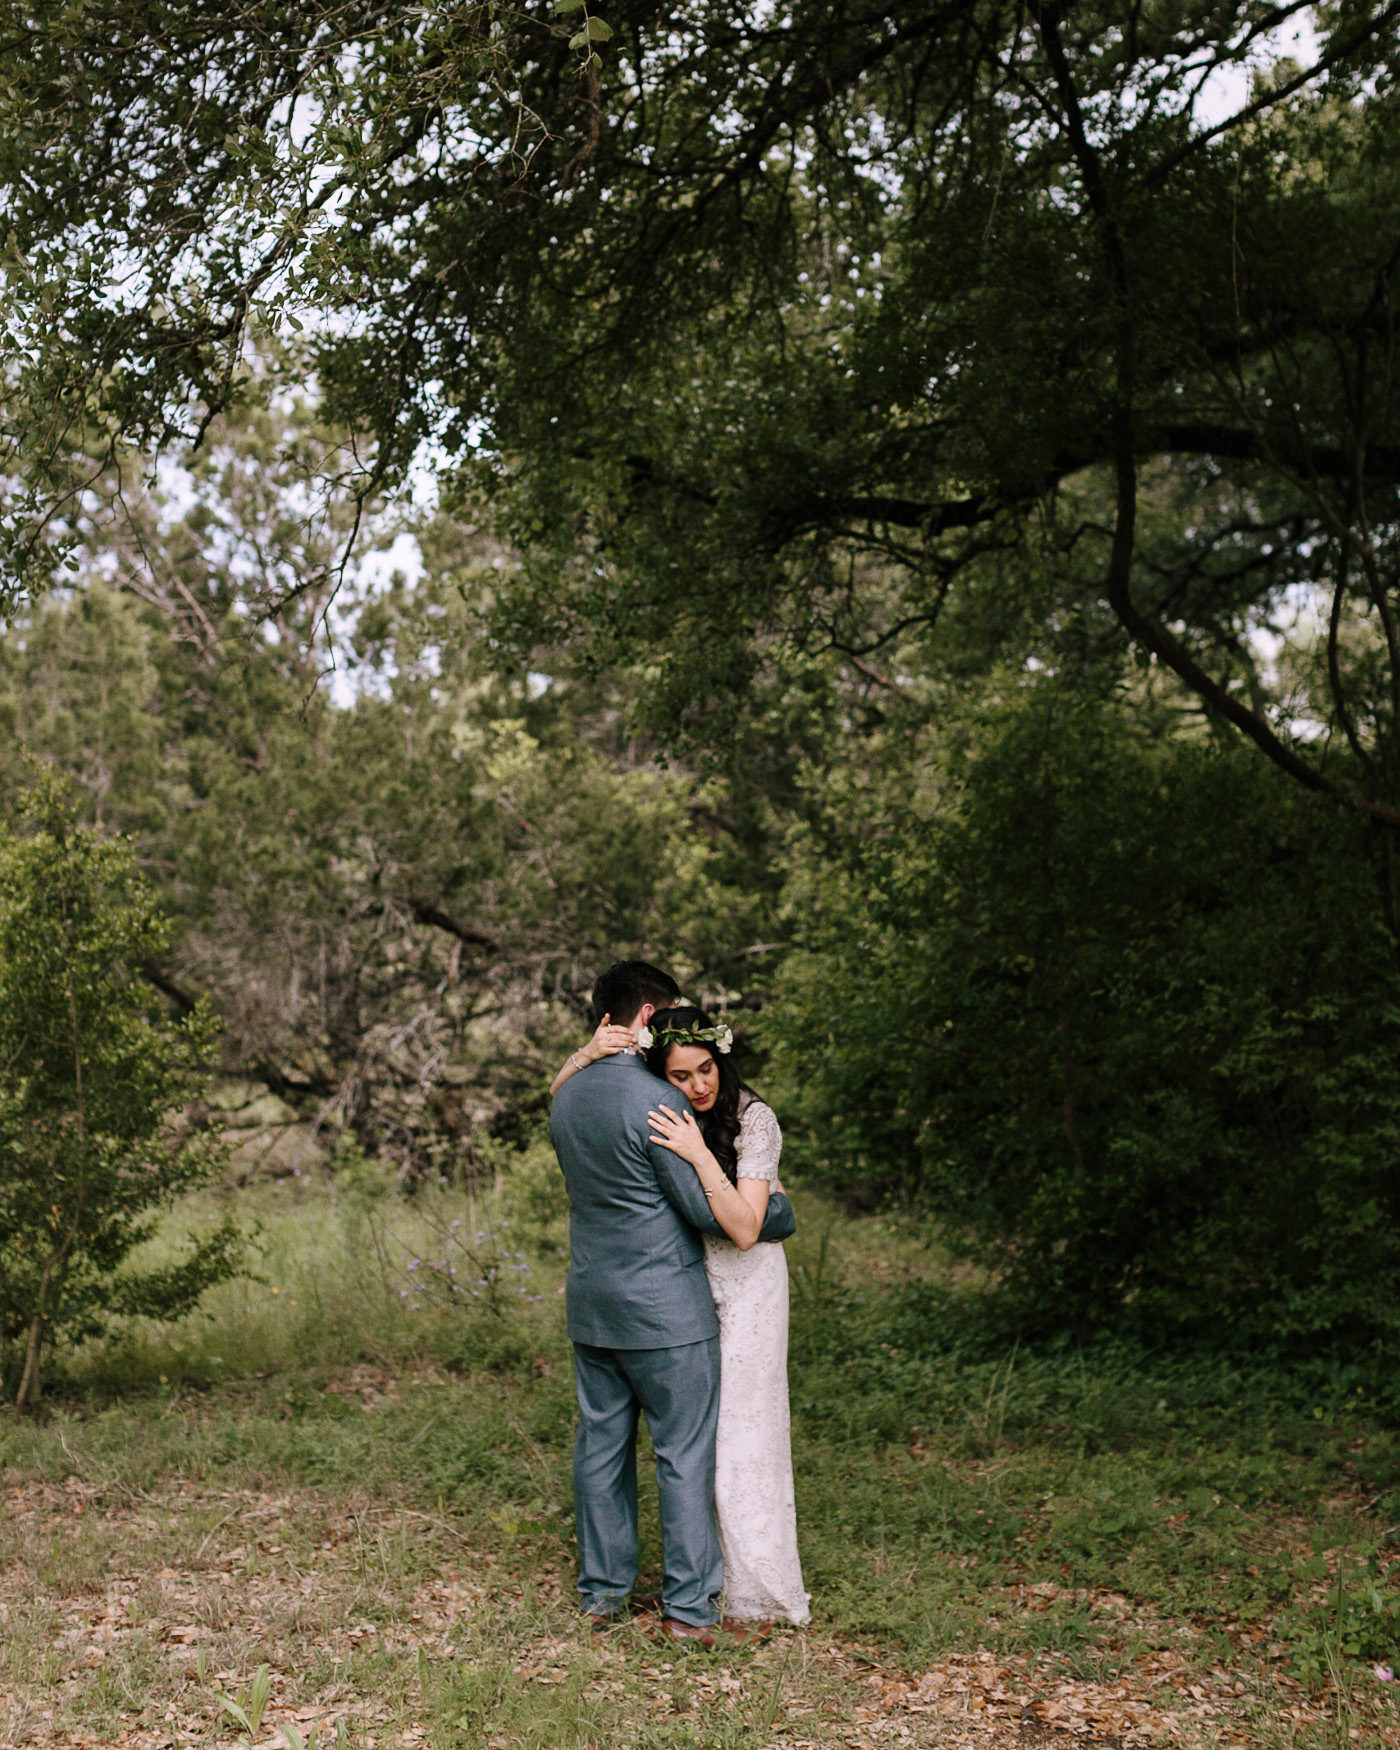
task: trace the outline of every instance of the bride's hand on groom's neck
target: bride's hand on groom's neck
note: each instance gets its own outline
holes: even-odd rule
[[[552,1098],[568,1080],[582,1070],[606,1057],[634,1048],[635,1042],[632,1028],[612,1024],[610,1014],[605,1014],[587,1045],[572,1052],[554,1078],[549,1091]],[[638,1026],[642,1024],[639,1017]]]
[[[613,1024],[609,1015],[605,1015],[582,1054],[590,1063],[635,1048],[634,1028]]]

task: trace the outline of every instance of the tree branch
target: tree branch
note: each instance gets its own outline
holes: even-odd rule
[[[139,972],[152,986],[173,1002],[185,1014],[193,1013],[197,1003],[173,978],[154,962],[146,961],[138,967]]]
[[[791,521],[794,526],[855,519],[920,529],[927,535],[975,527],[1008,508],[1032,502],[1064,479],[1098,463],[1112,463],[1116,449],[1112,432],[1081,453],[1059,457],[1045,476],[1036,482],[1001,483],[996,490],[946,502],[879,494],[811,499]],[[1355,476],[1356,456],[1338,445],[1270,445],[1252,430],[1202,422],[1138,428],[1131,443],[1135,459],[1165,454],[1206,456],[1276,465],[1279,461],[1324,478],[1349,480]],[[1400,483],[1400,445],[1376,445],[1366,448],[1365,468],[1368,478]]]
[[[1317,770],[1257,715],[1210,676],[1166,628],[1138,608],[1131,591],[1137,504],[1137,473],[1133,423],[1135,384],[1135,338],[1126,255],[1102,168],[1089,140],[1059,31],[1059,9],[1045,5],[1036,14],[1065,115],[1067,130],[1089,201],[1100,226],[1110,289],[1117,311],[1115,391],[1111,430],[1117,504],[1107,581],[1108,602],[1129,635],[1164,662],[1189,687],[1257,745],[1277,766],[1304,786],[1389,825],[1400,825],[1400,813],[1352,794]]]
[[[478,946],[499,952],[500,945],[499,940],[483,931],[461,923],[437,906],[425,901],[409,899],[403,902],[419,923],[442,930],[466,944]]]
[[[1162,159],[1144,179],[1143,186],[1149,188],[1161,185],[1185,161],[1211,141],[1280,103],[1354,52],[1400,15],[1400,0],[1394,0],[1382,13],[1339,44],[1332,47],[1311,67],[1303,70],[1292,78],[1264,92],[1241,109],[1214,126],[1194,135],[1174,152]]]

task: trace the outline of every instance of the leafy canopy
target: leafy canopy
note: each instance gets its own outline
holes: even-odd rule
[[[358,493],[404,478],[414,456],[436,456],[467,500],[488,502],[530,563],[495,606],[496,631],[519,648],[569,641],[593,662],[643,661],[658,724],[712,741],[776,652],[824,652],[856,687],[887,692],[948,658],[939,627],[969,606],[994,637],[1104,624],[1165,666],[1293,777],[1393,825],[1400,817],[1395,529],[1400,456],[1389,330],[1400,244],[1396,5],[1220,0],[1008,9],[979,0],[833,6],[801,0],[744,14],[706,0],[611,7],[601,72],[572,12],[339,8],[69,7],[11,10],[13,131],[0,182],[15,241],[6,277],[15,348],[7,390],[14,457],[35,496],[14,506],[14,566],[43,569],[94,454],[203,426],[238,390],[249,311],[311,313],[302,364],[355,438],[343,466]],[[1268,698],[1256,633],[1313,603],[1329,652],[1307,696]],[[1049,601],[1025,587],[1044,554],[1057,583]],[[1320,754],[1316,722],[1335,728],[1340,759]],[[1190,504],[1191,516],[1159,518],[1163,500]]]

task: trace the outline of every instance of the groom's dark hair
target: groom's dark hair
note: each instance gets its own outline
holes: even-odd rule
[[[679,986],[671,976],[653,965],[640,961],[622,961],[614,964],[598,978],[591,995],[594,1023],[600,1023],[604,1015],[610,1015],[613,1024],[628,1025],[648,1002],[657,1008],[672,1006],[680,996]]]

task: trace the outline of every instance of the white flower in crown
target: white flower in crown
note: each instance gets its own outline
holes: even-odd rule
[[[650,1050],[655,1041],[653,1033],[649,1026],[643,1026],[636,1035],[636,1044],[640,1050],[645,1051]]]
[[[722,1026],[715,1031],[715,1042],[720,1053],[727,1054],[731,1051],[733,1040],[733,1032],[726,1026]]]

